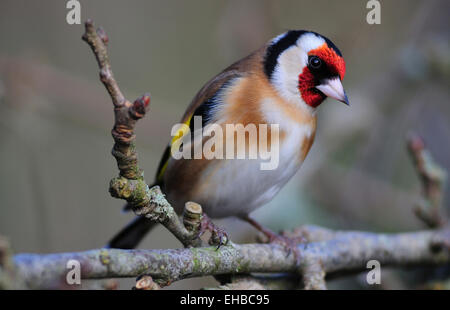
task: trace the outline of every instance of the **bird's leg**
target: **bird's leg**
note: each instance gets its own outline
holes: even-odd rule
[[[297,262],[298,264],[300,260],[300,252],[297,246],[299,242],[298,238],[291,238],[283,235],[277,234],[270,230],[266,228],[249,216],[246,216],[242,218],[265,235],[268,239],[268,243],[275,243],[279,244],[283,246],[287,252],[288,257],[292,251]]]
[[[219,249],[221,245],[227,245],[230,239],[229,238],[228,234],[223,228],[216,226],[210,218],[205,214],[203,214],[200,226],[199,233],[198,237],[201,237],[206,231],[210,231],[211,232],[211,236],[209,240],[209,243],[213,245],[217,245]]]

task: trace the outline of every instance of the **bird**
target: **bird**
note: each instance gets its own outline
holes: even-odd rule
[[[237,217],[249,223],[268,237],[269,242],[288,243],[283,237],[262,226],[250,216],[251,212],[269,202],[298,171],[310,150],[315,138],[318,106],[328,97],[350,105],[342,84],[346,69],[345,62],[341,52],[330,39],[313,31],[305,30],[289,30],[268,41],[264,46],[226,68],[203,86],[193,99],[183,115],[179,126],[165,150],[156,173],[154,185],[159,185],[171,205],[180,215],[186,202],[191,201],[199,203],[209,218]],[[268,130],[268,144],[277,148],[278,158],[274,169],[261,169],[262,158],[220,158],[193,157],[174,158],[174,152],[184,150],[190,156],[195,145],[191,139],[213,124],[218,128],[227,129],[226,125],[235,124],[262,126],[278,125]],[[134,249],[154,224],[144,217],[137,217],[109,241],[108,248]],[[249,150],[262,142],[250,138],[250,132],[240,144]],[[211,150],[224,153],[228,148],[215,145]],[[201,145],[205,144],[209,137],[200,136]],[[228,150],[236,151],[231,145]],[[200,122],[194,121],[200,117]],[[262,134],[258,131],[259,138]]]

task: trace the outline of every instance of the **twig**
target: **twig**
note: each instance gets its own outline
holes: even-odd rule
[[[141,290],[159,290],[160,288],[160,286],[156,283],[153,280],[151,276],[145,275],[137,278],[136,284],[134,288],[134,289]]]
[[[124,97],[114,77],[109,60],[107,50],[108,37],[102,27],[96,30],[92,21],[88,20],[85,24],[85,32],[82,38],[89,44],[97,60],[100,71],[100,78],[107,90],[113,102],[115,119],[112,135],[115,143],[112,152],[117,162],[119,170],[119,176],[111,180],[109,190],[112,196],[118,198],[126,200],[136,214],[161,223],[185,246],[198,245],[199,241],[196,233],[186,229],[171,206],[167,201],[158,186],[150,188],[144,180],[143,173],[139,167],[135,145],[135,139],[134,128],[138,120],[145,116],[150,103],[150,96],[146,94],[135,100],[133,104]]]
[[[417,172],[422,182],[425,201],[418,204],[415,210],[416,215],[426,223],[431,228],[445,226],[447,219],[444,208],[442,207],[446,177],[447,176],[446,171],[437,164],[433,159],[431,155],[425,148],[424,142],[417,134],[410,134],[407,145]]]
[[[0,235],[0,289],[20,289],[25,287],[23,281],[23,279],[17,276],[16,269],[13,259],[12,250],[10,246],[9,241],[4,237]]]

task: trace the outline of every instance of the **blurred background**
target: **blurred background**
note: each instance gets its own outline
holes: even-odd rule
[[[139,1],[98,0],[81,2],[81,20],[91,19],[105,28],[110,40],[109,51],[114,73],[127,98],[134,99],[148,90],[152,95],[151,111],[137,126],[137,141],[140,163],[150,184],[170,133],[171,126],[179,120],[190,101],[203,84],[230,64],[258,48],[271,38],[289,29],[310,29],[329,37],[342,51],[347,64],[347,73],[344,84],[350,99],[351,107],[329,100],[320,107],[316,142],[301,170],[272,202],[254,213],[255,218],[274,230],[289,229],[305,224],[316,224],[338,229],[358,229],[370,231],[398,232],[425,228],[412,211],[421,194],[421,186],[405,148],[405,138],[409,131],[419,132],[438,163],[450,170],[450,107],[449,96],[450,62],[449,24],[450,2],[446,0],[422,1],[381,1],[381,25],[369,25],[366,21],[366,1],[290,0],[279,1],[259,0],[238,1],[179,0]],[[84,25],[68,25],[66,21],[66,1],[56,0],[37,1],[1,0],[0,8],[0,234],[8,237],[15,251],[41,253],[84,250],[100,247],[134,215],[121,213],[123,203],[110,197],[108,190],[109,180],[117,174],[116,163],[111,155],[113,114],[111,102],[98,78],[98,69],[91,51],[81,39]],[[383,271],[383,288],[413,288],[418,273],[387,270]],[[254,242],[256,233],[249,225],[234,219],[217,221],[226,228],[235,242]],[[173,248],[181,245],[168,233],[160,227],[145,239],[142,248]],[[365,288],[365,274],[329,282],[331,288]],[[170,288],[197,288],[217,285],[213,278],[183,280]],[[121,281],[121,288],[130,289],[135,279]]]

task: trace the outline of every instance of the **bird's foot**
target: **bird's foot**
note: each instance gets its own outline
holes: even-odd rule
[[[244,219],[258,230],[263,233],[263,234],[267,239],[264,241],[267,243],[275,243],[283,246],[287,253],[286,257],[288,257],[292,252],[298,266],[300,264],[300,260],[301,254],[298,247],[298,244],[307,242],[305,238],[299,236],[294,238],[289,237],[283,234],[277,234],[270,230],[266,228],[248,216],[244,218]]]
[[[293,254],[297,264],[299,264],[301,255],[298,245],[300,243],[298,238],[292,238],[284,235],[278,234],[266,229],[263,233],[267,238],[268,239],[267,243],[272,243],[281,245],[287,253],[286,257],[288,257],[291,253]]]
[[[222,245],[227,245],[230,239],[229,238],[228,234],[223,228],[216,226],[210,218],[205,214],[203,214],[199,231],[199,233],[198,237],[201,237],[206,231],[210,231],[211,235],[208,241],[209,245],[216,245],[218,250]]]

